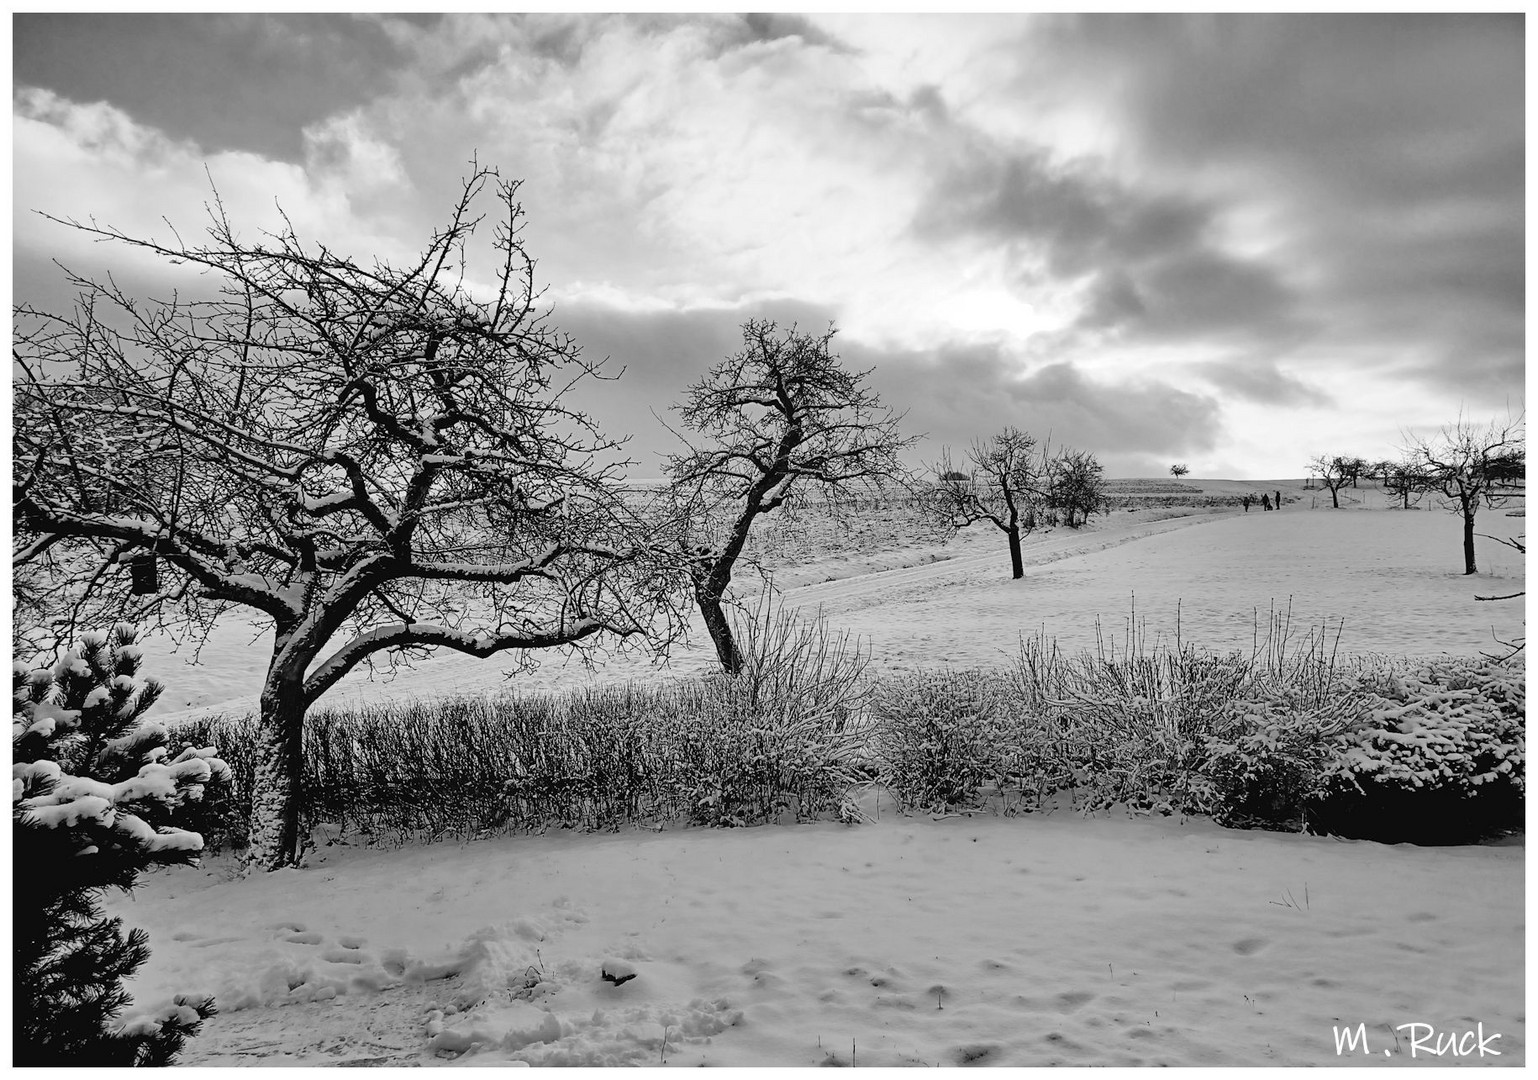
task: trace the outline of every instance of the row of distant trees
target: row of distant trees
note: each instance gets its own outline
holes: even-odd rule
[[[1339,492],[1348,485],[1355,489],[1361,480],[1376,480],[1407,509],[1425,493],[1439,494],[1462,519],[1465,575],[1478,573],[1474,540],[1477,514],[1482,506],[1498,505],[1513,494],[1525,490],[1525,420],[1522,415],[1482,425],[1462,418],[1431,436],[1409,435],[1398,459],[1371,462],[1358,456],[1319,455],[1310,462],[1310,471],[1331,494],[1332,508],[1339,508]]]
[[[633,640],[665,653],[698,608],[726,673],[743,666],[724,606],[753,524],[811,486],[833,496],[872,484],[908,483],[953,529],[988,520],[1007,533],[1016,578],[1022,574],[1019,539],[1051,516],[1079,526],[1102,505],[1102,469],[1094,457],[1011,429],[973,445],[968,473],[917,482],[898,461],[911,442],[859,372],[844,368],[830,346],[834,331],[814,335],[756,320],[744,325],[742,347],[690,386],[674,409],[684,450],[668,459],[669,484],[649,499],[624,490],[621,446],[571,403],[573,386],[603,373],[548,321],[520,235],[518,186],[478,167],[465,183],[448,223],[409,266],[362,262],[300,239],[290,227],[254,243],[240,239],[215,196],[205,243],[161,242],[69,220],[60,225],[205,273],[218,292],[146,302],[115,283],[70,275],[79,300],[67,314],[22,305],[14,311],[13,569],[20,646],[56,646],[91,628],[129,622],[199,644],[226,613],[243,608],[271,621],[275,637],[262,685],[249,866],[272,869],[300,860],[298,785],[306,710],[350,671],[443,647],[477,657]],[[496,202],[490,245],[491,286],[469,285],[484,200]]]

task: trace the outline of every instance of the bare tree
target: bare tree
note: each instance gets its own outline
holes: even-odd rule
[[[1175,464],[1170,467],[1170,474],[1178,479],[1183,477],[1189,473],[1189,467],[1184,464]]]
[[[1333,508],[1339,508],[1338,493],[1359,471],[1359,463],[1362,459],[1342,456],[1321,456],[1314,457],[1310,465],[1311,470],[1318,475],[1322,483],[1331,493]]]
[[[935,487],[932,497],[937,511],[955,528],[964,528],[981,521],[990,522],[1007,536],[1014,580],[1023,577],[1022,537],[1034,531],[1047,500],[1049,459],[1033,435],[1009,426],[997,435],[977,440],[968,453],[971,474],[967,482],[943,481]],[[941,475],[953,472],[948,452],[939,470]]]
[[[1499,505],[1508,495],[1507,489],[1525,482],[1525,421],[1522,414],[1505,422],[1493,421],[1482,427],[1462,418],[1442,428],[1435,437],[1407,436],[1406,455],[1424,479],[1426,489],[1438,492],[1450,500],[1452,510],[1463,518],[1464,575],[1477,574],[1474,526],[1480,505]]]
[[[1384,461],[1377,464],[1376,471],[1386,492],[1401,499],[1402,509],[1409,509],[1412,495],[1418,497],[1426,488],[1426,479],[1415,463],[1407,460]]]
[[[743,349],[719,363],[687,390],[683,402],[673,407],[687,430],[705,438],[697,447],[679,432],[688,450],[669,457],[670,494],[677,511],[676,522],[696,601],[724,670],[735,675],[743,664],[723,608],[736,565],[756,519],[780,507],[800,489],[817,487],[836,505],[839,494],[851,488],[873,486],[902,476],[898,453],[915,440],[899,435],[900,416],[881,406],[877,394],[864,382],[871,371],[847,371],[830,348],[835,329],[819,335],[780,329],[774,321],[752,319],[743,326]]]
[[[255,245],[240,241],[216,198],[202,246],[132,238],[113,229],[64,221],[81,232],[200,269],[219,286],[204,299],[142,302],[105,283],[70,275],[81,297],[69,316],[18,307],[15,317],[14,565],[57,586],[38,616],[66,639],[80,628],[126,620],[199,642],[231,608],[251,609],[276,632],[260,695],[260,742],[248,867],[295,865],[301,855],[298,790],[305,711],[346,673],[374,658],[441,647],[479,657],[648,633],[660,614],[669,633],[669,576],[635,539],[636,522],[617,495],[615,446],[563,401],[572,384],[597,372],[568,337],[547,326],[521,239],[517,186],[475,167],[443,228],[410,266],[366,265],[298,238],[289,225]],[[483,196],[495,201],[497,220],[488,244],[490,288],[473,297],[467,283],[468,247],[482,221],[474,208]]]
[[[1353,489],[1358,488],[1359,480],[1364,474],[1371,478],[1371,464],[1361,457],[1352,456],[1341,459],[1344,470]]]
[[[1065,448],[1049,460],[1047,468],[1048,505],[1065,512],[1064,524],[1073,529],[1087,523],[1091,515],[1105,507],[1104,469],[1092,453]]]

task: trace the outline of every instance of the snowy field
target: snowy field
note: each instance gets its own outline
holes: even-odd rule
[[[223,1011],[187,1049],[185,1065],[714,1065],[718,1066],[1450,1064],[1427,1050],[1449,1039],[1487,1065],[1525,1063],[1523,846],[1430,849],[1221,829],[1206,821],[1086,819],[1065,811],[1024,817],[900,817],[873,796],[865,807],[875,824],[551,835],[382,851],[321,843],[308,868],[240,880],[227,860],[150,875],[134,898],[113,899],[111,909],[151,933],[152,958],[130,988],[145,1007],[178,992],[214,992]],[[1473,594],[1521,590],[1523,565],[1516,553],[1481,539],[1481,576],[1461,576],[1458,520],[1439,512],[1309,509],[1310,495],[1279,513],[1120,513],[1088,530],[1030,537],[1025,579],[1011,583],[1002,534],[976,532],[944,548],[902,542],[870,558],[802,559],[776,573],[785,599],[867,640],[876,670],[995,665],[1038,629],[1070,648],[1093,644],[1095,619],[1119,650],[1133,605],[1148,637],[1181,638],[1213,649],[1248,648],[1272,607],[1291,608],[1295,635],[1325,624],[1343,652],[1476,653],[1522,631],[1521,604],[1475,604]],[[224,627],[195,669],[151,651],[145,670],[171,684],[161,714],[250,709],[266,653],[247,628]],[[496,661],[431,659],[389,681],[350,678],[326,703],[507,690]],[[664,677],[706,670],[702,643],[679,652],[668,670],[620,660],[598,673],[550,661],[517,685],[545,691],[597,679]],[[1479,531],[1514,536],[1524,521],[1486,510]],[[1361,1026],[1367,1045],[1337,1056],[1335,1035]]]
[[[1479,540],[1480,575],[1462,575],[1460,519],[1435,511],[1308,510],[1308,501],[1279,512],[1140,511],[1097,518],[1084,530],[1059,529],[1031,534],[1024,542],[1026,577],[1011,582],[1005,536],[993,527],[975,526],[947,545],[916,543],[895,535],[886,549],[857,556],[798,557],[769,565],[784,603],[810,614],[820,609],[831,624],[868,644],[874,670],[998,666],[1017,651],[1021,636],[1045,632],[1066,649],[1095,648],[1097,619],[1107,647],[1122,648],[1132,619],[1148,641],[1177,637],[1215,651],[1253,648],[1257,627],[1263,637],[1272,611],[1291,608],[1293,637],[1321,629],[1345,652],[1477,654],[1522,633],[1521,603],[1476,603],[1474,594],[1506,594],[1522,589],[1523,557],[1489,540]],[[697,675],[712,669],[715,654],[697,618],[692,643],[676,648],[665,666],[635,655],[613,657],[597,672],[551,652],[536,671],[508,679],[506,663],[445,653],[388,675],[356,670],[329,693],[321,704],[337,706],[409,697],[430,698],[460,693],[559,691],[591,683]],[[202,712],[253,712],[272,640],[243,620],[218,628],[194,666],[164,638],[146,641],[146,670],[169,685],[152,715],[162,719]],[[1479,531],[1502,537],[1522,533],[1526,520],[1486,510]],[[759,581],[751,572],[741,571],[738,584]],[[1292,490],[1288,496],[1308,500],[1314,493]]]

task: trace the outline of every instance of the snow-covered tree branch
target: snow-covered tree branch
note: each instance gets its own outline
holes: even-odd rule
[[[252,861],[269,869],[298,858],[295,782],[304,711],[343,673],[382,650],[448,647],[482,657],[501,650],[591,644],[599,634],[670,636],[677,627],[669,573],[619,494],[620,449],[566,401],[571,386],[601,373],[543,312],[519,233],[518,185],[476,167],[442,228],[410,265],[364,264],[297,237],[290,226],[253,244],[239,238],[215,197],[205,244],[141,240],[95,224],[61,223],[92,236],[201,270],[219,291],[152,302],[129,296],[114,282],[71,277],[81,297],[70,315],[20,308],[15,311],[14,565],[23,587],[18,618],[66,641],[81,627],[128,620],[197,641],[233,606],[256,609],[275,624],[275,644],[261,698],[266,760],[258,771]],[[497,204],[490,244],[473,245],[487,199]]]

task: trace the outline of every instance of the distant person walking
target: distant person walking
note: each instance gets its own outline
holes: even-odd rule
[[[1245,493],[1241,499],[1245,512],[1248,513],[1253,501],[1253,495],[1250,493]]]
[[[1278,511],[1282,504],[1282,498],[1281,493],[1278,489],[1275,493],[1275,507]]]
[[[1262,498],[1263,508],[1264,511],[1271,511],[1272,509],[1271,500],[1269,494],[1263,494]]]

